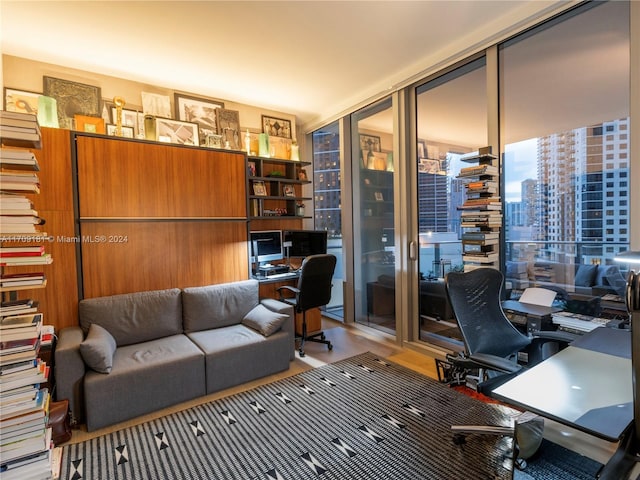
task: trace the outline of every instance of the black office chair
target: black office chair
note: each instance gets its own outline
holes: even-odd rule
[[[518,373],[523,367],[518,361],[518,353],[523,352],[527,353],[527,365],[534,365],[578,337],[570,333],[555,331],[540,331],[528,336],[523,334],[514,327],[505,315],[500,302],[503,277],[501,272],[492,268],[479,268],[465,273],[450,272],[445,279],[446,290],[464,341],[465,351],[454,355],[448,355],[447,359],[453,366],[457,379],[461,380],[483,393],[491,390]]]
[[[328,304],[331,297],[332,279],[336,264],[336,256],[329,254],[310,255],[304,259],[301,266],[297,287],[283,286],[277,289],[280,295],[280,300],[294,306],[295,313],[302,313],[303,317],[302,326],[302,333],[299,348],[300,357],[305,357],[304,346],[305,341],[311,341],[326,344],[329,350],[333,348],[330,341],[328,341],[322,331],[307,336],[306,312],[310,309],[320,307]],[[295,293],[295,297],[283,297],[286,291]]]

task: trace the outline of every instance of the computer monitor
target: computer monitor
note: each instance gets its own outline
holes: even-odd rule
[[[290,258],[304,258],[311,255],[327,253],[327,232],[315,230],[290,230],[284,232],[284,245],[287,250],[287,256]]]
[[[250,261],[253,263],[263,264],[268,262],[281,260],[284,259],[282,237],[282,232],[278,230],[271,231],[251,231],[249,235],[250,253],[251,251]]]

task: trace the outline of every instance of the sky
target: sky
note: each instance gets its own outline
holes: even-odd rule
[[[505,146],[503,173],[505,177],[505,187],[504,196],[506,202],[517,202],[521,201],[521,182],[527,179],[537,179],[537,137]]]

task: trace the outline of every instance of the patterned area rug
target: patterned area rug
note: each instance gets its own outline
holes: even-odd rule
[[[151,480],[188,479],[268,479],[279,480],[328,479],[345,480],[472,479],[507,479],[512,477],[511,438],[477,434],[460,446],[452,442],[451,423],[509,425],[512,412],[495,405],[488,405],[463,395],[418,373],[371,354],[366,353],[155,420],[81,443],[63,447],[61,479],[147,479]]]

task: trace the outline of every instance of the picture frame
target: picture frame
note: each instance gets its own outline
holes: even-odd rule
[[[135,138],[135,132],[134,127],[126,126],[124,125],[121,127],[122,131],[122,138]],[[117,126],[114,124],[106,124],[106,134],[110,136],[116,136],[116,130]]]
[[[253,184],[253,189],[254,195],[259,196],[267,196],[266,186],[264,181],[254,181]]]
[[[59,124],[59,128],[73,129],[74,117],[75,114],[96,117],[100,117],[101,107],[101,91],[100,87],[48,76],[43,76],[43,94],[55,99],[57,103],[57,109]]]
[[[273,117],[265,115],[262,115],[262,124],[263,132],[271,136],[284,138],[288,139],[292,139],[292,128],[290,120]]]
[[[208,135],[217,135],[218,131],[216,117],[216,110],[220,108],[224,108],[224,103],[219,101],[178,93],[174,93],[174,97],[175,119],[196,123],[199,125],[201,143],[204,142]]]
[[[249,175],[255,177],[256,175],[256,166],[255,162],[251,161],[249,161],[248,164],[248,171]]]
[[[231,110],[223,108],[218,108],[216,111],[216,123],[219,135],[222,135],[223,147],[236,150],[242,150],[241,139],[242,135],[240,130],[239,113],[237,110]]]
[[[379,191],[375,191],[377,192],[374,192],[374,197],[375,201],[380,202],[384,201],[383,193]]]
[[[75,126],[75,130],[82,132],[100,134],[105,134],[105,124],[104,119],[100,117],[89,116],[77,114],[74,117]]]
[[[39,97],[43,94],[35,92],[4,87],[4,107],[6,111],[9,111],[25,113],[37,114]]]
[[[141,91],[142,105],[144,114],[152,115],[163,118],[171,118],[170,96]]]
[[[428,150],[427,152],[426,142],[423,140],[418,140],[417,143],[417,157],[420,159],[425,158],[427,155]]]
[[[121,112],[122,126],[132,127],[135,129],[138,124],[138,118],[139,112],[135,110],[127,109],[123,108]],[[117,109],[114,105],[111,108],[111,119],[113,124],[117,124]]]
[[[197,123],[188,122],[160,117],[156,117],[156,140],[162,142],[184,145],[200,146],[199,135],[199,129]]]
[[[363,151],[381,152],[381,137],[377,136],[365,134],[360,134],[359,138],[360,142],[360,149]]]
[[[307,174],[305,169],[300,169],[297,174],[298,180],[303,181],[308,181],[308,179]]]
[[[293,185],[284,185],[282,189],[283,191],[283,196],[288,197],[295,197],[295,190]]]

